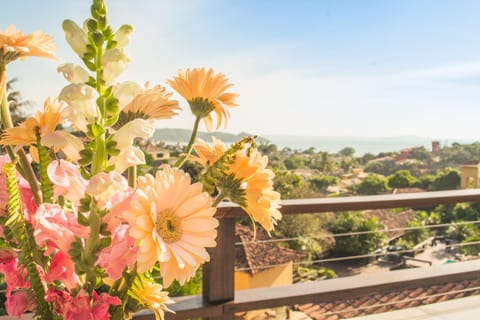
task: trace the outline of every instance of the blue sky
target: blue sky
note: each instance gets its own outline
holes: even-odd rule
[[[444,0],[351,0],[333,1],[311,0],[246,0],[238,1],[216,0],[110,0],[109,5],[111,23],[115,29],[125,22],[136,27],[131,44],[127,49],[132,59],[130,67],[120,79],[163,84],[181,68],[207,66],[227,74],[240,96],[240,106],[232,110],[228,127],[222,131],[308,136],[424,136],[438,139],[449,138],[477,139],[480,135],[478,123],[480,118],[480,1]],[[10,65],[9,76],[21,79],[18,85],[24,96],[40,103],[47,96],[57,96],[65,82],[55,69],[60,62],[79,62],[64,40],[60,24],[65,17],[81,23],[89,15],[89,1],[71,0],[17,0],[2,8],[0,30],[12,23],[26,32],[41,29],[53,35],[58,47],[59,62],[32,59]],[[188,113],[188,105],[181,99],[184,112],[174,120],[158,122],[159,127],[190,127],[193,120]]]

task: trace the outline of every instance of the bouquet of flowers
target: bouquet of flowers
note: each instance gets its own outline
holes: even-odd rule
[[[166,82],[187,101],[195,120],[191,139],[184,152],[174,164],[156,168],[154,175],[137,173],[138,166],[145,163],[145,157],[137,142],[152,137],[155,119],[167,119],[176,115],[180,108],[165,87],[145,85],[130,81],[118,82],[117,78],[127,67],[129,60],[126,50],[133,27],[125,24],[114,31],[107,21],[107,7],[103,0],[92,0],[91,15],[81,27],[71,20],[62,22],[66,40],[79,57],[84,66],[72,63],[61,64],[58,68],[68,82],[56,99],[46,99],[42,110],[16,126],[12,123],[6,91],[7,66],[16,60],[34,56],[55,59],[55,47],[50,36],[38,31],[25,35],[12,25],[0,33],[0,67],[1,147],[4,152],[0,157],[0,268],[7,286],[6,309],[10,315],[18,316],[31,311],[37,319],[126,319],[139,310],[150,308],[158,319],[162,319],[171,300],[166,290],[175,279],[183,285],[209,257],[206,248],[215,246],[216,229],[218,222],[215,218],[216,207],[224,198],[239,204],[253,221],[270,231],[281,217],[279,210],[280,196],[272,187],[273,172],[266,168],[267,159],[256,150],[254,138],[247,137],[227,147],[217,140],[211,145],[195,138],[201,121],[211,131],[216,117],[216,128],[228,121],[230,108],[235,106],[237,94],[229,91],[231,85],[225,75],[203,68],[186,69]],[[196,162],[204,167],[196,183],[182,168],[186,161]]]

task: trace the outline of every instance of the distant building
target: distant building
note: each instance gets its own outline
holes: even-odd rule
[[[288,285],[293,283],[293,261],[304,258],[304,255],[298,253],[293,250],[279,247],[276,243],[261,241],[270,239],[263,230],[257,230],[255,242],[252,229],[246,226],[236,224],[236,234],[237,243],[242,243],[236,246],[235,273],[235,290],[240,290],[263,287],[267,287],[283,285]]]
[[[461,188],[464,189],[475,188],[479,188],[480,186],[480,164],[473,164],[468,165],[462,165],[460,166],[461,176]]]
[[[433,153],[434,157],[438,157],[440,152],[440,142],[438,141],[432,141],[432,155]]]

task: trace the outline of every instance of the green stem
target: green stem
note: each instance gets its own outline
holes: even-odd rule
[[[16,152],[19,157],[19,163],[22,170],[19,171],[23,173],[24,178],[28,181],[36,203],[39,205],[42,203],[41,193],[39,185],[37,179],[24,150],[20,149]]]
[[[220,202],[224,199],[225,199],[225,194],[221,193],[215,198],[215,199],[212,205],[212,207],[217,207]]]
[[[102,134],[95,139],[96,144],[96,148],[94,156],[94,161],[92,167],[92,175],[94,175],[100,172],[103,172],[106,166],[106,158],[107,156],[105,138],[105,134]]]
[[[132,188],[136,188],[137,172],[137,166],[133,166],[128,168],[128,185]]]
[[[122,303],[122,305],[115,308],[115,310],[112,316],[112,320],[116,320],[117,319],[121,320],[124,319],[125,306],[127,305],[129,299],[128,294],[128,292],[130,289],[137,276],[136,265],[135,265],[134,269],[129,273],[128,274],[125,270],[122,277],[125,280],[121,283],[121,287],[117,292],[117,296],[121,299]]]
[[[35,199],[35,202],[39,205],[41,202],[41,198],[39,186],[35,174],[25,153],[23,149],[19,149],[17,153],[19,159],[18,170],[23,177],[27,180],[29,184]],[[4,65],[0,65],[0,98],[1,96],[0,105],[2,118],[2,122],[5,129],[13,128],[13,123],[9,107],[8,106],[6,87],[6,73]],[[9,155],[11,161],[14,161],[15,155],[11,146],[7,146],[6,148]]]
[[[184,164],[188,157],[191,153],[193,148],[193,144],[197,135],[198,130],[201,118],[202,117],[197,117],[195,121],[193,131],[186,149],[185,153],[175,162],[174,166],[180,168],[181,168],[183,164]]]
[[[90,232],[85,248],[84,254],[82,258],[85,265],[90,266],[86,272],[85,288],[90,295],[92,294],[96,284],[96,280],[97,274],[95,268],[95,263],[97,259],[97,255],[99,238],[101,222],[95,205],[91,209],[89,215],[89,220]]]

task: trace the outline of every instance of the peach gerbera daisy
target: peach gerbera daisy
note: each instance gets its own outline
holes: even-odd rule
[[[5,145],[15,145],[20,146],[31,145],[37,143],[37,130],[41,137],[43,137],[55,131],[55,129],[60,120],[61,110],[61,104],[52,102],[50,99],[46,99],[44,103],[44,108],[43,112],[37,111],[34,117],[31,117],[21,123],[16,127],[6,129],[0,141],[0,144]]]
[[[146,88],[134,97],[132,101],[123,108],[120,113],[119,123],[123,124],[136,118],[149,119],[169,119],[176,115],[177,115],[177,110],[181,110],[178,105],[178,100],[171,100],[171,93],[168,93],[165,88],[158,85],[148,89],[148,82]]]
[[[54,52],[56,48],[52,40],[52,37],[41,31],[36,31],[25,36],[21,30],[15,30],[15,26],[11,25],[4,31],[0,31],[0,54],[7,58],[5,63],[8,63],[18,58],[24,59],[29,56],[35,56],[56,59]]]
[[[210,259],[205,247],[215,247],[218,222],[213,216],[216,210],[212,206],[212,201],[209,195],[202,191],[202,185],[198,183],[191,184],[190,176],[181,170],[165,166],[163,170],[157,171],[156,176],[146,175],[138,179],[138,187],[131,203],[131,208],[124,216],[132,227],[130,234],[136,239],[139,250],[137,256],[137,266],[140,273],[148,271],[158,260],[164,284],[167,288],[175,278],[182,284],[191,277],[202,263]]]
[[[211,113],[213,110],[216,114],[217,122],[216,128],[218,129],[223,121],[226,127],[229,115],[228,107],[233,107],[238,105],[235,100],[239,94],[225,91],[232,86],[228,81],[225,75],[220,73],[214,74],[213,69],[206,70],[205,68],[196,68],[192,69],[188,69],[184,72],[180,70],[178,76],[167,82],[181,95],[188,101],[193,114],[197,117],[203,118],[208,131],[212,131],[212,118]]]
[[[246,148],[236,152],[233,163],[229,165],[226,174],[233,174],[235,178],[241,180],[241,187],[245,189],[246,205],[242,206],[252,219],[260,224],[266,231],[271,231],[281,218],[281,214],[279,210],[280,204],[280,194],[273,190],[273,180],[274,175],[272,170],[266,168],[268,161],[268,156],[263,156],[255,149],[251,149],[248,154]],[[221,157],[226,150],[226,148],[220,140],[214,139],[214,147],[199,139],[193,148],[198,156],[192,156],[191,159],[207,167],[211,165]]]

